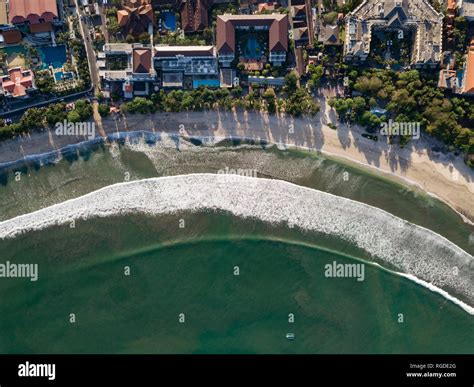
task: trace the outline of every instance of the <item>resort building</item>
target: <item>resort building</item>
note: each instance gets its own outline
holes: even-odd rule
[[[410,40],[411,50],[410,64],[415,67],[435,67],[440,63],[442,52],[442,38],[443,16],[434,9],[427,0],[364,0],[360,6],[346,16],[346,35],[344,49],[345,60],[349,62],[361,62],[366,60],[371,50],[373,35],[389,32],[396,32],[400,40]]]
[[[215,46],[155,46],[154,66],[161,81],[162,88],[181,88],[190,89],[197,88],[201,86],[216,87],[220,87],[220,76],[219,74]]]
[[[8,16],[10,24],[19,25],[29,25],[31,32],[41,29],[43,31],[52,31],[54,25],[60,25],[61,23],[56,0],[9,0],[8,7]]]
[[[256,70],[261,67],[267,62],[269,62],[276,66],[280,66],[285,62],[288,49],[288,16],[284,14],[271,14],[267,15],[221,15],[217,17],[216,39],[219,62],[225,67],[229,67],[236,57],[245,65],[253,66]]]
[[[109,92],[123,92],[124,97],[128,99],[137,96],[145,96],[150,94],[152,90],[157,90],[156,75],[153,65],[153,50],[151,46],[139,44],[110,43],[104,46],[103,58],[100,58],[101,67],[99,71],[100,78],[104,82],[105,90]]]
[[[34,81],[34,76],[32,70],[26,70],[20,67],[8,69],[8,74],[0,77],[0,85],[2,94],[7,97],[18,98],[23,98],[28,97],[28,93],[35,90]]]
[[[134,36],[138,36],[143,33],[151,33],[152,29],[155,24],[155,18],[153,9],[151,4],[151,0],[125,0],[124,2],[123,9],[117,11],[117,20],[119,25],[125,34]]]
[[[104,51],[99,54],[98,62],[100,78],[104,84],[104,90],[108,93],[116,93],[123,94],[125,98],[129,99],[135,96],[145,96],[157,91],[161,88],[178,88],[193,89],[201,86],[214,87],[220,87],[220,77],[215,46],[174,46],[160,45],[153,48],[147,45],[137,44],[111,43],[104,45]]]

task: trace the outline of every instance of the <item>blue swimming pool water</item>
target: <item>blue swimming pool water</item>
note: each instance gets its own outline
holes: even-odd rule
[[[244,51],[244,58],[249,59],[259,59],[261,56],[261,49],[260,45],[255,37],[249,37]]]
[[[163,12],[165,28],[169,30],[174,31],[176,30],[176,17],[174,13],[170,11],[166,11],[164,12]]]
[[[38,52],[42,62],[41,68],[45,69],[51,66],[56,69],[62,67],[66,61],[66,49],[65,45],[57,45],[59,46],[41,47],[38,48]]]
[[[200,79],[196,80],[193,80],[193,87],[196,88],[200,87],[201,86],[206,87],[204,86],[211,87],[220,87],[220,83],[219,79]]]
[[[456,73],[457,77],[458,85],[462,85],[464,76],[464,71],[465,70],[461,69],[456,71],[458,72]]]
[[[260,45],[257,40],[257,38],[251,37],[247,39],[247,45],[245,46],[244,53],[243,57],[247,59],[259,59],[262,55],[262,53]]]
[[[0,49],[0,52],[3,52],[8,55],[15,54],[25,54],[26,56],[27,51],[24,47],[20,45],[15,45],[17,46],[10,46]]]
[[[56,81],[67,80],[74,78],[73,73],[69,72],[57,71],[54,76],[55,76]]]

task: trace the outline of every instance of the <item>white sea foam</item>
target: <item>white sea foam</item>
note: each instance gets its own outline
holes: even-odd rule
[[[445,298],[459,306],[467,312],[472,315],[474,315],[474,307],[468,305],[457,298],[451,295],[444,290],[432,284],[420,279],[415,276],[411,274],[401,273],[396,273],[402,276],[413,281],[418,284],[425,287],[433,292],[437,293],[441,295]]]
[[[185,211],[219,210],[229,212],[239,217],[260,219],[265,222],[291,224],[302,229],[340,237],[377,257],[412,280],[423,281],[423,285],[456,303],[469,313],[474,314],[472,307],[448,294],[444,289],[452,289],[471,305],[474,305],[474,274],[471,269],[473,257],[445,238],[429,230],[398,218],[380,209],[355,201],[279,180],[256,178],[235,175],[193,174],[149,179],[112,185],[78,198],[5,221],[0,222],[0,239],[12,238],[22,233],[57,225],[67,224],[73,219],[84,219],[134,213],[152,215],[167,214]]]

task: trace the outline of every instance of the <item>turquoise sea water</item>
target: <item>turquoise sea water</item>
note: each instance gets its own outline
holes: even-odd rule
[[[22,235],[12,240],[0,241],[1,262],[39,264],[39,280],[0,279],[0,353],[474,353],[474,319],[460,308],[440,296],[410,281],[366,263],[364,281],[359,282],[352,278],[325,278],[324,266],[333,262],[360,263],[369,258],[363,251],[336,239],[236,218],[224,214],[200,213],[148,218],[133,216],[78,221],[75,228],[57,227]],[[434,199],[363,171],[325,159],[310,158],[305,154],[277,152],[269,172],[260,166],[259,173],[267,177],[278,168],[278,160],[299,170],[315,162],[319,166],[304,176],[295,175],[290,181],[371,204],[440,233],[469,252],[474,249],[468,240],[473,230],[446,206]],[[77,196],[123,180],[124,170],[134,179],[183,173],[182,169],[166,165],[161,171],[143,154],[122,149],[119,158],[104,149],[50,166],[27,169],[19,182],[9,176],[0,190],[2,201],[0,210],[4,219]],[[227,165],[199,155],[193,160],[176,159],[179,165],[186,165],[188,172],[211,172]],[[228,156],[233,159],[253,159],[253,151],[239,151]],[[349,185],[340,178],[343,171],[350,172]],[[286,340],[286,333],[295,333],[295,340]],[[294,323],[287,322],[290,313],[294,315]],[[185,220],[185,228],[179,228],[180,219]],[[185,323],[178,322],[181,312],[185,318]],[[70,323],[71,313],[75,314],[76,322]],[[233,275],[237,265],[240,275]],[[275,152],[259,150],[260,154]],[[125,275],[128,266],[131,275]]]
[[[324,239],[250,221],[239,220],[224,214],[200,213],[153,218],[119,217],[78,222],[75,229],[57,227],[24,235],[14,240],[0,242],[3,258],[13,262],[38,262],[40,279],[36,282],[14,279],[0,281],[0,289],[3,299],[0,305],[0,353],[365,353],[472,353],[474,348],[474,319],[460,308],[438,295],[410,281],[370,265],[365,265],[365,280],[360,282],[353,278],[328,278],[324,276],[324,266],[333,262],[344,263],[360,262],[353,257],[364,255],[351,246]],[[185,219],[186,229],[178,229],[179,219]],[[286,340],[286,333],[295,333],[295,340]],[[70,312],[75,314],[75,323],[70,323]],[[294,315],[294,324],[288,321],[290,313]],[[185,323],[178,322],[182,312]],[[237,266],[240,274],[234,275]]]

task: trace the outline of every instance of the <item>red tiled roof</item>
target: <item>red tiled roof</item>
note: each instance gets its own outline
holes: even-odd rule
[[[145,0],[136,2],[125,2],[130,5],[125,5],[123,9],[117,11],[117,18],[118,24],[126,30],[126,32],[136,36],[148,31],[148,24],[155,24],[155,19],[153,9],[149,2]]]
[[[22,23],[28,20],[31,24],[41,23],[40,18],[47,22],[51,22],[58,17],[58,12],[56,0],[10,0],[9,5],[9,19],[12,24]]]
[[[470,94],[474,94],[474,38],[473,38],[470,45],[468,53],[467,62],[465,72],[466,70],[466,76],[463,93]]]
[[[216,40],[217,44],[217,48],[220,53],[230,53],[235,52],[235,26],[269,26],[269,51],[288,51],[288,16],[284,14],[272,14],[270,15],[221,15],[217,17],[217,35]]]
[[[36,33],[47,32],[52,31],[52,24],[49,22],[45,23],[31,24],[30,27],[30,32],[32,33]]]
[[[276,9],[278,7],[278,3],[274,2],[270,3],[262,3],[258,4],[258,12],[268,11],[272,11]]]
[[[0,83],[4,90],[8,91],[10,93],[15,97],[18,97],[26,95],[26,91],[33,86],[33,73],[29,70],[24,70],[19,67],[13,68],[8,71],[8,75],[3,76],[0,80]]]
[[[11,44],[18,43],[22,40],[22,36],[20,31],[16,29],[10,29],[2,32],[3,37],[5,45],[6,44]]]
[[[117,13],[118,24],[122,27],[126,25],[129,19],[129,12],[126,10],[119,10]]]
[[[133,49],[133,73],[149,73],[151,66],[152,54],[151,49],[143,49]]]
[[[306,17],[306,6],[304,5],[296,5],[292,7],[293,9],[293,13],[295,17],[302,16]]]
[[[205,0],[182,0],[180,4],[181,22],[182,27],[185,32],[195,32],[203,30],[209,26],[208,13],[209,3]]]

